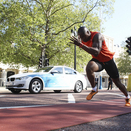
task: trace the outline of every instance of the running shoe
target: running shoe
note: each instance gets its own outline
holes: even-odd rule
[[[124,105],[130,107],[130,99],[125,99],[126,104]]]
[[[97,91],[92,90],[88,96],[86,98],[87,100],[91,100],[96,93],[98,93],[98,89]]]

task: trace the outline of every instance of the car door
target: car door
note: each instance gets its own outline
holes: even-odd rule
[[[64,81],[63,67],[55,67],[51,72],[50,74],[47,78],[46,83],[46,87],[51,87],[60,88],[64,86],[65,86],[63,81]]]
[[[68,88],[74,88],[75,83],[77,80],[77,72],[74,70],[67,67],[64,67],[64,72],[65,74],[64,79],[65,77],[65,82]]]

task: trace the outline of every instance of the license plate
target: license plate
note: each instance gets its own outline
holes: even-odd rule
[[[8,82],[7,85],[14,85],[14,82]]]

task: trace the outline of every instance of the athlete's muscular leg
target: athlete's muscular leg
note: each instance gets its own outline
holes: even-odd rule
[[[95,77],[94,72],[98,71],[99,69],[98,65],[93,61],[91,61],[87,64],[86,69],[86,73],[89,81],[92,87],[95,87]]]
[[[119,78],[115,78],[117,79],[112,79],[115,84],[120,90],[120,91],[124,93],[125,96],[129,96],[128,95],[127,91],[125,87],[121,82]]]

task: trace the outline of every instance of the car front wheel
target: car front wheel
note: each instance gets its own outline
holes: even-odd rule
[[[79,93],[82,92],[83,88],[83,85],[81,81],[77,81],[75,85],[74,93],[75,91],[75,93]]]
[[[42,89],[42,82],[38,79],[33,79],[30,84],[29,91],[31,93],[35,94],[40,93],[40,92]]]

